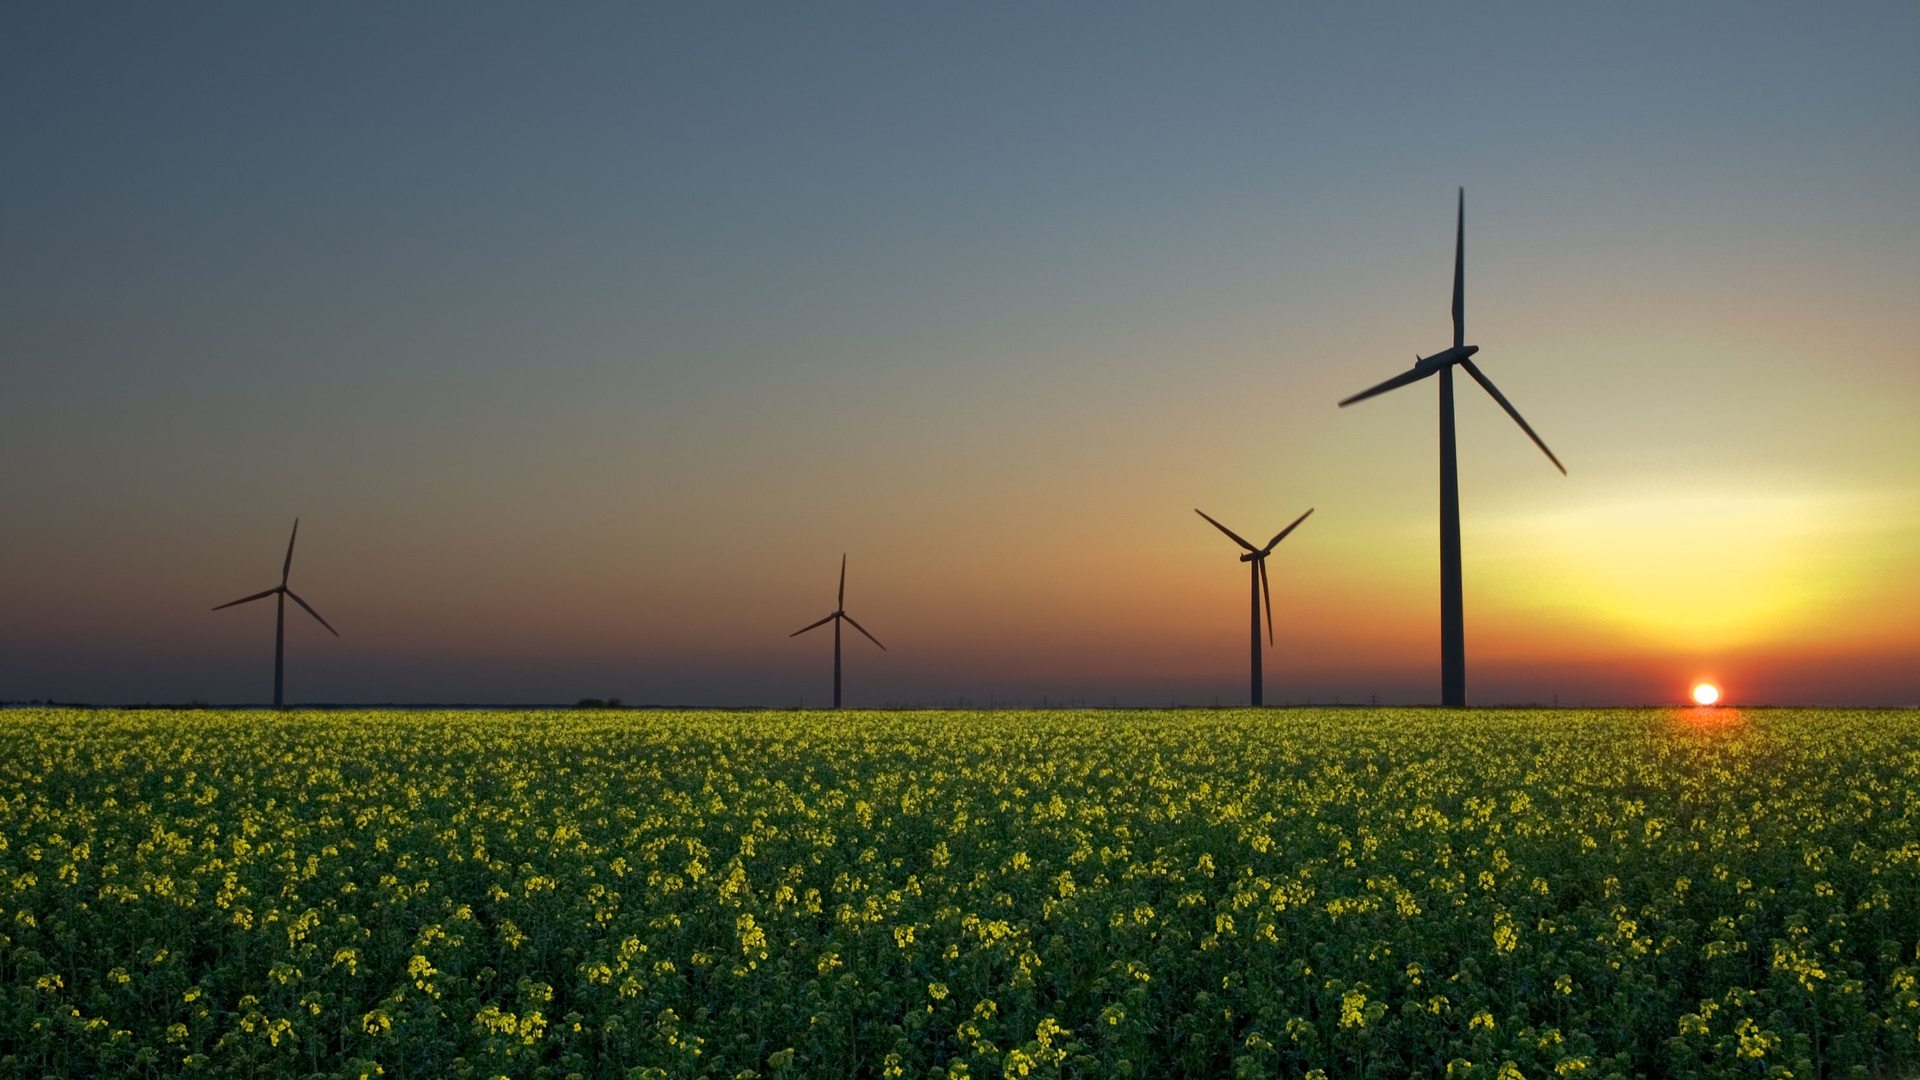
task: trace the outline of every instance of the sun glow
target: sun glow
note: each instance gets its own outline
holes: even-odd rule
[[[1793,629],[1829,624],[1874,608],[1873,588],[1919,523],[1915,505],[1900,505],[1884,498],[1690,491],[1537,510],[1486,521],[1471,547],[1479,562],[1469,561],[1469,590],[1484,575],[1481,593],[1519,607],[1612,628],[1652,645],[1710,651],[1785,639]]]
[[[1694,686],[1692,690],[1692,698],[1698,704],[1704,706],[1711,706],[1719,700],[1720,692],[1716,686],[1707,682],[1703,682]]]

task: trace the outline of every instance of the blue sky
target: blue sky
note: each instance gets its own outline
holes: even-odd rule
[[[1332,402],[1445,345],[1453,189],[1468,189],[1468,321],[1488,371],[1570,466],[1564,482],[1484,400],[1461,404],[1472,686],[1489,695],[1653,699],[1671,682],[1725,669],[1770,700],[1913,700],[1919,490],[1920,12],[1911,5],[1505,5],[1229,6],[328,6],[11,5],[0,18],[0,335],[1,455],[0,698],[258,700],[267,614],[205,609],[268,584],[292,517],[306,519],[296,580],[344,638],[296,636],[289,692],[300,700],[654,700],[787,703],[822,689],[819,652],[782,635],[817,616],[846,550],[890,654],[865,659],[860,701],[1031,695],[1204,700],[1244,685],[1240,580],[1191,505],[1255,532],[1318,506],[1275,596],[1295,616],[1268,680],[1284,695],[1430,697],[1434,626],[1432,394],[1338,412]],[[1596,521],[1642,523],[1603,544]]]

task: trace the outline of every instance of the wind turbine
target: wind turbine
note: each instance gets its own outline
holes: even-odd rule
[[[1442,705],[1461,706],[1465,705],[1465,665],[1459,509],[1453,398],[1452,367],[1461,366],[1515,421],[1564,476],[1565,468],[1519,413],[1471,360],[1479,347],[1464,343],[1464,189],[1460,188],[1457,224],[1455,272],[1452,299],[1454,346],[1417,361],[1412,369],[1338,403],[1343,407],[1438,374],[1439,378]]]
[[[1263,595],[1265,600],[1267,635],[1269,647],[1273,644],[1273,635],[1270,592],[1265,567],[1265,559],[1275,547],[1313,512],[1311,508],[1275,536],[1262,549],[1256,547],[1196,507],[1197,513],[1245,550],[1239,561],[1251,563],[1251,704],[1256,707],[1263,706],[1263,667],[1260,629]]]
[[[286,586],[299,522],[296,518],[283,566],[281,583],[276,587],[215,607],[215,611],[271,596],[277,596],[273,707],[279,708],[283,706],[284,615],[286,598],[291,598],[338,638],[338,633],[309,605]]]
[[[833,707],[837,709],[841,704],[841,635],[840,622],[845,621],[885,651],[885,647],[850,616],[844,610],[844,601],[846,566],[846,556],[843,554],[836,611],[788,636],[795,637],[829,622],[834,623]]]

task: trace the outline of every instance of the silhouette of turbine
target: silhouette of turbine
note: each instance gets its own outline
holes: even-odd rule
[[[1268,646],[1273,644],[1271,601],[1265,564],[1266,558],[1275,547],[1313,512],[1311,508],[1270,540],[1264,548],[1256,547],[1196,507],[1197,513],[1245,550],[1239,557],[1241,561],[1251,563],[1251,704],[1256,707],[1263,705],[1263,667],[1260,629],[1263,595],[1265,603]]]
[[[1437,374],[1439,378],[1441,603],[1441,674],[1443,706],[1465,705],[1465,657],[1458,491],[1453,398],[1452,369],[1457,364],[1500,405],[1564,475],[1567,470],[1512,405],[1470,359],[1479,349],[1464,342],[1464,188],[1459,193],[1452,312],[1454,328],[1453,347],[1416,361],[1413,369],[1339,402],[1341,408]]]
[[[283,708],[284,612],[285,599],[292,599],[337,637],[338,633],[309,605],[287,587],[287,583],[299,521],[295,520],[283,567],[281,583],[276,587],[215,607],[215,611],[271,596],[277,596],[273,707]]]
[[[850,616],[844,611],[844,602],[846,567],[846,556],[843,554],[836,611],[788,636],[795,637],[829,622],[834,623],[833,708],[841,707],[841,635],[840,622],[845,621],[885,651],[885,647]]]

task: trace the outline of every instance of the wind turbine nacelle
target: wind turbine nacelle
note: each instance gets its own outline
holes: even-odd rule
[[[1263,556],[1258,553],[1249,552],[1241,554],[1238,561],[1247,562],[1251,562]]]
[[[1469,358],[1479,351],[1478,346],[1464,345],[1453,347],[1425,358],[1417,359],[1416,368],[1430,370],[1453,365]]]

